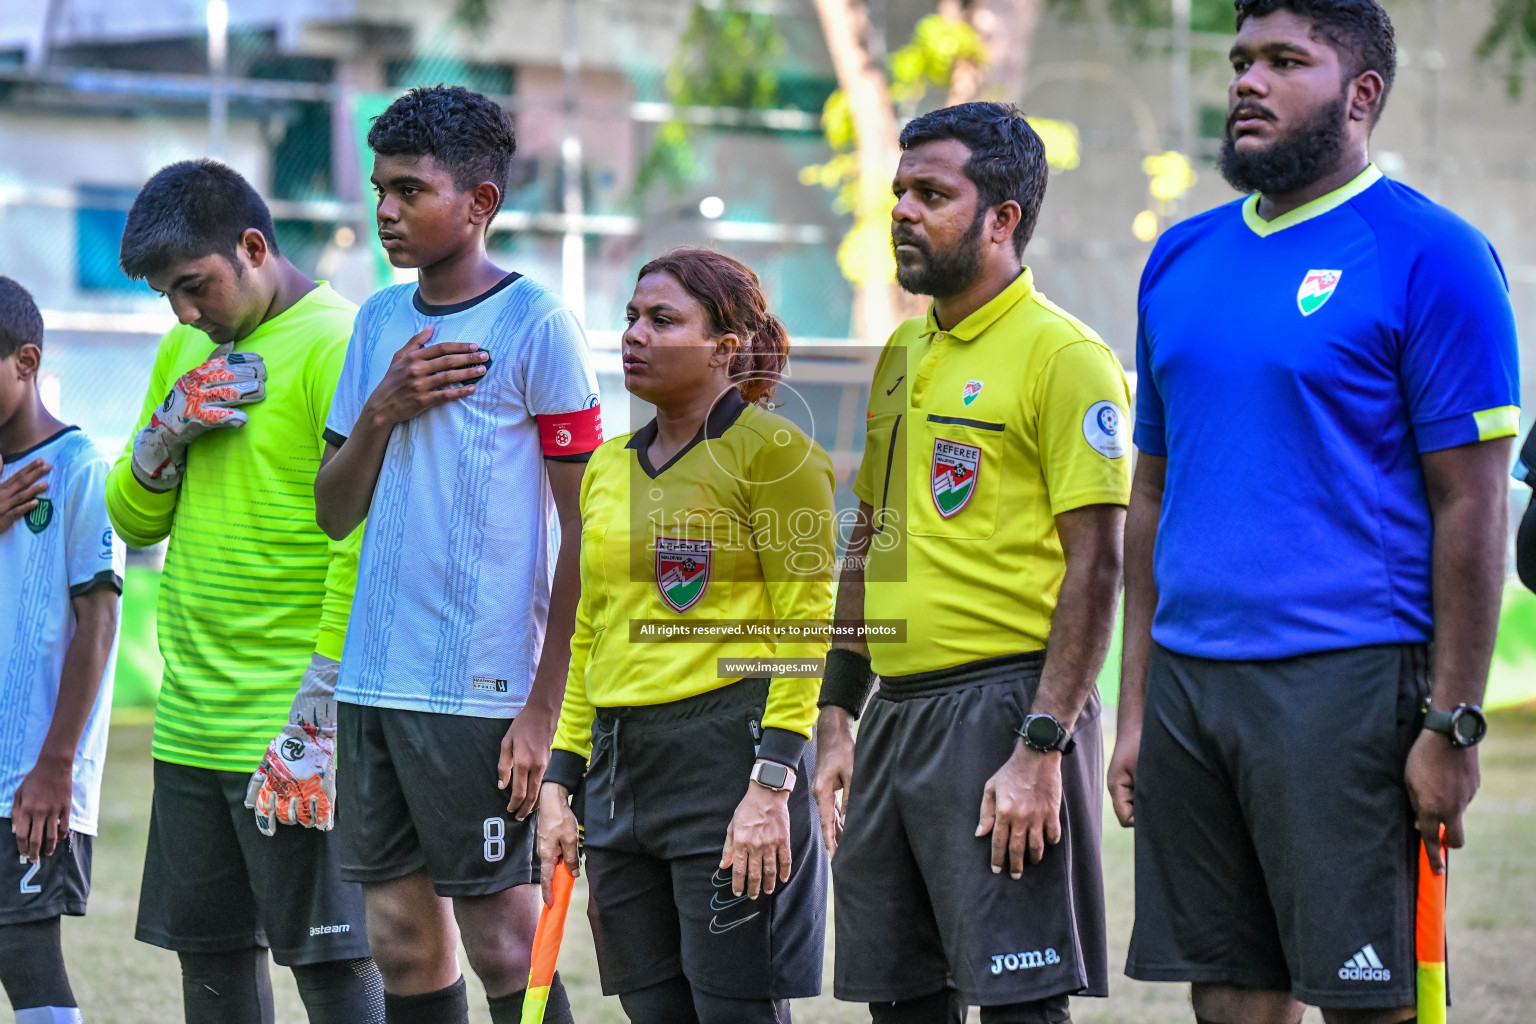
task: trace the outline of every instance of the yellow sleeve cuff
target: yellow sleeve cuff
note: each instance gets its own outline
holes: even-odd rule
[[[1479,442],[1517,435],[1519,433],[1519,406],[1509,405],[1472,413],[1478,430]]]
[[[153,492],[144,487],[133,476],[131,466],[127,458],[121,458],[109,473],[105,490],[105,496],[109,517],[115,529],[127,544],[134,547],[148,547],[166,538],[169,534],[178,498],[178,491]]]
[[[322,624],[317,642],[316,653],[333,660],[341,661],[345,638],[345,630]]]

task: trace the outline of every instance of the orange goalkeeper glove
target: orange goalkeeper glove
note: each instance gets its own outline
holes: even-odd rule
[[[207,430],[220,427],[242,427],[249,416],[235,406],[258,402],[265,398],[265,366],[260,354],[231,352],[232,344],[218,346],[208,360],[180,377],[133,442],[132,473],[146,489],[162,493],[177,487],[185,468],[187,447]]]
[[[334,692],[338,668],[337,662],[316,653],[312,659],[290,713],[290,721],[270,743],[260,765],[250,781],[244,806],[254,810],[258,827],[264,834],[273,835],[278,824],[297,825],[329,831],[334,825],[336,724]]]

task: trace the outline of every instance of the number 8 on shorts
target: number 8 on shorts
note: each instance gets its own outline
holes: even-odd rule
[[[502,860],[505,855],[505,824],[503,819],[499,817],[489,817],[484,820],[483,827],[484,844],[483,849],[485,861],[494,863]]]

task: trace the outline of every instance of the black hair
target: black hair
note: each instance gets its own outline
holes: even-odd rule
[[[1393,84],[1396,68],[1396,53],[1394,29],[1387,11],[1375,0],[1235,0],[1235,26],[1239,30],[1247,19],[1267,16],[1282,9],[1312,21],[1314,33],[1332,45],[1341,56],[1348,78],[1352,79],[1367,71],[1375,71],[1384,81],[1382,100],[1376,111],[1378,117]]]
[[[430,155],[450,173],[458,190],[467,191],[484,182],[492,182],[505,197],[511,163],[517,146],[512,119],[502,107],[484,95],[459,86],[439,85],[432,87],[416,87],[397,99],[380,115],[374,119],[367,136],[368,145],[377,155]]]
[[[239,173],[219,161],[202,159],[177,162],[158,171],[141,189],[129,210],[121,243],[119,261],[124,273],[132,279],[143,279],[179,263],[215,254],[223,256],[239,269],[235,254],[247,229],[260,231],[273,255],[279,254],[272,217],[263,199]]]
[[[0,359],[8,358],[24,345],[31,344],[41,347],[43,342],[44,328],[41,314],[30,294],[19,283],[8,277],[0,276]]]
[[[1033,233],[1047,185],[1048,173],[1044,144],[1015,105],[992,102],[969,102],[935,110],[911,120],[902,130],[898,140],[902,151],[931,142],[953,139],[965,144],[972,151],[963,171],[979,190],[979,212],[1011,200],[1019,204],[1021,220],[1013,235],[1015,250],[1020,256]]]

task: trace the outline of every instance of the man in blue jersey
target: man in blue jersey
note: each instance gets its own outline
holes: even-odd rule
[[[1238,0],[1223,175],[1249,197],[1178,224],[1156,246],[1140,283],[1135,480],[1127,519],[1125,629],[1117,747],[1108,776],[1116,814],[1136,831],[1136,920],[1126,971],[1135,979],[1191,982],[1196,1019],[1211,1024],[1295,1024],[1310,1003],[1332,1024],[1392,1024],[1415,1019],[1414,901],[1419,837],[1436,872],[1443,871],[1442,847],[1463,845],[1462,814],[1477,789],[1482,699],[1500,607],[1507,539],[1507,475],[1518,418],[1516,333],[1504,273],[1487,240],[1460,218],[1376,171],[1366,149],[1394,76],[1392,24],[1376,0]]]
[[[456,954],[458,937],[486,990],[493,1024],[519,1022],[540,901],[534,810],[563,696],[579,589],[579,493],[585,462],[601,441],[597,388],[582,330],[572,312],[547,288],[490,262],[484,236],[503,199],[515,141],[510,117],[490,99],[457,86],[411,90],[376,119],[369,132],[380,237],[394,266],[416,268],[418,280],[379,291],[360,308],[325,433],[328,444],[316,483],[317,518],[331,536],[346,536],[367,516],[352,616],[336,690],[343,877],[363,883],[370,945],[384,977],[388,1024],[467,1024],[469,1011]],[[550,1024],[570,1024],[569,1005],[557,974],[544,1018]],[[558,510],[561,541],[557,558],[550,559],[550,526]]]

